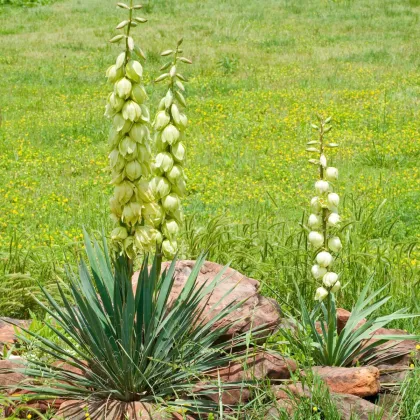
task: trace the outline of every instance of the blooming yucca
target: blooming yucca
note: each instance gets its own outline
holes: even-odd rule
[[[316,197],[312,198],[311,203],[312,214],[310,214],[308,221],[308,225],[311,230],[308,236],[308,240],[317,251],[316,262],[311,271],[315,279],[322,279],[323,286],[317,289],[315,299],[321,301],[327,297],[330,292],[337,292],[341,287],[338,274],[332,271],[332,266],[334,262],[334,254],[338,253],[342,247],[341,240],[334,231],[339,225],[341,220],[338,214],[338,209],[340,198],[332,189],[332,182],[338,179],[338,172],[337,168],[329,166],[325,152],[325,148],[330,147],[330,148],[339,146],[334,143],[324,143],[324,137],[331,129],[331,118],[323,119],[319,117],[319,126],[314,124],[311,126],[319,132],[319,139],[308,143],[307,151],[318,154],[319,158],[313,159],[309,161],[319,167],[319,178],[315,183]]]
[[[119,251],[125,251],[131,260],[138,251],[148,252],[154,248],[158,234],[152,223],[146,223],[146,218],[151,219],[154,198],[147,180],[151,173],[151,138],[149,129],[150,121],[150,115],[146,102],[148,98],[142,82],[143,70],[140,59],[145,57],[143,52],[135,43],[130,34],[131,28],[147,21],[143,18],[133,16],[134,10],[142,8],[131,0],[129,6],[121,3],[117,4],[120,8],[128,10],[128,19],[121,22],[116,28],[123,30],[123,34],[115,36],[110,42],[114,43],[123,42],[125,50],[119,54],[115,64],[109,67],[106,74],[109,82],[114,86],[113,92],[109,95],[106,107],[105,115],[113,121],[109,137],[109,143],[111,150],[109,156],[109,163],[112,174],[112,179],[111,183],[115,186],[114,193],[110,201],[111,211],[117,225],[110,235]]]
[[[154,165],[154,177],[151,182],[151,187],[158,204],[156,211],[160,216],[153,219],[153,227],[157,229],[162,251],[166,258],[173,258],[178,249],[176,238],[178,234],[183,217],[181,207],[181,199],[186,193],[186,181],[183,167],[186,155],[186,147],[183,141],[185,129],[187,125],[187,117],[182,111],[186,106],[186,102],[183,96],[185,77],[177,71],[180,63],[192,64],[190,60],[179,55],[183,52],[180,48],[182,42],[182,38],[173,50],[167,50],[161,53],[162,56],[172,56],[172,59],[161,67],[161,71],[166,71],[157,78],[156,83],[165,80],[169,80],[167,93],[161,101],[153,123],[155,134],[155,145],[157,153]]]

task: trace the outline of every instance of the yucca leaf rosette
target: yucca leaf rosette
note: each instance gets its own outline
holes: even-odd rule
[[[183,218],[180,199],[186,195],[186,178],[184,172],[184,164],[186,156],[186,149],[183,135],[187,125],[187,118],[183,111],[187,105],[183,94],[186,78],[177,71],[180,63],[192,64],[190,60],[181,56],[182,52],[181,48],[182,38],[174,50],[165,50],[161,55],[166,57],[170,56],[171,60],[162,66],[161,71],[166,71],[157,78],[155,82],[169,81],[168,88],[165,96],[160,102],[158,110],[153,123],[153,127],[155,131],[155,140],[156,156],[154,164],[154,176],[150,183],[159,211],[155,208],[150,211],[154,218],[151,222],[159,232],[162,238],[161,249],[165,258],[173,258],[178,249],[177,238]]]
[[[317,289],[315,299],[319,301],[323,300],[328,296],[330,292],[335,293],[340,289],[341,285],[339,279],[339,275],[332,270],[332,266],[336,255],[340,252],[342,245],[340,238],[337,231],[341,221],[338,210],[340,200],[339,195],[333,192],[333,184],[338,178],[338,172],[337,168],[328,166],[325,151],[326,148],[334,148],[338,146],[336,143],[326,143],[324,137],[331,129],[331,117],[324,120],[319,116],[319,125],[312,124],[312,127],[319,132],[319,139],[308,143],[307,151],[319,155],[318,159],[310,159],[309,162],[319,167],[319,178],[315,183],[315,188],[317,195],[311,199],[311,208],[312,212],[308,219],[308,226],[310,230],[308,237],[309,242],[317,251],[315,259],[316,264],[313,265],[311,271],[315,279],[322,280],[323,285]]]
[[[108,68],[106,75],[109,82],[113,84],[113,92],[109,95],[106,107],[105,115],[112,120],[112,126],[109,137],[109,145],[111,150],[109,156],[109,163],[112,175],[111,183],[115,186],[114,193],[110,201],[112,215],[116,225],[111,234],[112,241],[120,252],[125,252],[131,260],[140,252],[148,252],[154,249],[156,242],[157,230],[149,224],[145,223],[145,215],[148,211],[148,206],[153,204],[153,196],[148,182],[151,172],[151,155],[150,116],[149,109],[146,103],[148,96],[142,83],[143,69],[140,59],[145,58],[141,48],[136,45],[130,34],[131,28],[147,21],[143,18],[133,16],[135,10],[140,9],[141,5],[134,5],[132,0],[129,5],[120,2],[117,6],[128,11],[128,19],[124,20],[117,25],[117,29],[124,30],[123,34],[118,35],[111,39],[111,43],[123,43],[124,49],[118,56],[115,64]]]

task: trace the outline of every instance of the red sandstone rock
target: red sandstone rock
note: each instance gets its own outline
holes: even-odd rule
[[[15,332],[15,326],[19,326],[28,327],[31,321],[27,320],[21,320],[4,317],[0,317],[0,345],[8,344],[12,344],[16,341]]]
[[[221,396],[223,404],[230,405],[236,405],[242,402],[248,401],[250,397],[250,389],[247,383],[255,380],[274,379],[289,379],[292,373],[296,371],[297,367],[296,362],[290,359],[285,358],[278,354],[265,352],[261,352],[247,358],[242,362],[232,362],[229,366],[210,372],[209,376],[215,380],[220,376],[221,383],[244,383],[233,388],[228,387],[219,392],[212,393],[208,396],[214,401],[219,402]]]
[[[380,389],[380,385],[379,378],[380,374],[378,368],[371,366],[365,367],[356,367],[352,368],[338,367],[314,367],[312,370],[322,378],[332,392],[343,394],[349,394],[361,397],[364,397],[377,395]]]
[[[259,327],[263,325],[268,327],[267,335],[276,328],[280,320],[280,313],[278,305],[274,300],[264,297],[258,293],[259,287],[259,281],[247,277],[235,270],[228,268],[223,276],[221,281],[214,291],[209,297],[208,301],[204,302],[205,309],[200,316],[200,320],[209,320],[233,301],[238,302],[246,300],[242,306],[233,312],[227,317],[215,323],[214,328],[223,327],[235,320],[235,324],[230,327],[227,333],[228,337],[247,331],[251,328]],[[178,261],[176,265],[174,286],[171,292],[169,302],[173,302],[179,295],[184,287],[186,281],[194,266],[195,261],[187,260]],[[224,268],[218,264],[210,262],[205,262],[200,271],[197,281],[198,286],[212,281],[217,274]],[[138,272],[133,275],[133,289],[137,287]],[[167,269],[171,263],[167,262],[162,264],[162,270]],[[222,299],[221,303],[215,308],[211,308]],[[224,298],[225,294],[232,288],[234,289]]]

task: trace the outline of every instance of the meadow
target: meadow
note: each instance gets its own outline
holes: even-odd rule
[[[188,197],[183,201],[186,217],[182,235],[181,257],[194,258],[206,248],[212,261],[230,264],[240,271],[262,281],[264,294],[280,298],[283,306],[292,308],[296,301],[293,279],[301,285],[304,296],[310,299],[316,286],[309,272],[313,255],[306,245],[305,225],[316,171],[307,161],[306,142],[315,139],[311,124],[318,114],[334,116],[330,139],[341,145],[331,153],[332,163],[341,171],[337,191],[344,198],[343,209],[345,246],[339,265],[345,279],[339,305],[349,309],[369,276],[374,276],[376,286],[390,282],[388,290],[393,297],[383,310],[406,307],[412,312],[420,312],[420,70],[420,0],[214,0],[149,0],[142,10],[150,22],[136,29],[136,38],[146,53],[145,80],[152,109],[164,92],[161,86],[153,83],[163,61],[159,52],[172,46],[183,35],[185,52],[194,62],[187,70],[190,125],[187,132],[188,161],[186,166]],[[108,43],[115,25],[114,0],[63,0],[34,7],[22,7],[22,2],[0,1],[0,210],[0,311],[2,316],[26,317],[37,308],[29,295],[37,290],[36,280],[51,285],[57,276],[62,277],[64,263],[74,264],[83,247],[82,226],[93,232],[111,230],[108,201],[113,187],[109,185],[107,138],[109,125],[102,113],[109,90],[104,73],[115,58],[117,47]],[[413,333],[420,332],[419,320],[405,320],[393,325]]]

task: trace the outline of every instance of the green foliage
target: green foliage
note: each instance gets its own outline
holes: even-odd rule
[[[27,330],[18,336],[22,342],[32,345],[63,364],[46,365],[39,360],[29,359],[24,370],[27,375],[44,380],[44,384],[22,386],[39,396],[105,400],[109,398],[124,401],[159,401],[175,406],[186,406],[193,411],[199,408],[205,411],[211,409],[213,403],[201,401],[201,397],[210,391],[210,387],[191,396],[191,390],[208,370],[227,363],[231,360],[228,350],[233,346],[244,344],[242,336],[226,343],[223,337],[230,325],[213,329],[214,324],[242,304],[231,304],[217,311],[210,320],[197,323],[201,310],[199,304],[219,281],[223,271],[210,284],[197,287],[196,279],[206,256],[199,257],[179,297],[169,306],[169,295],[174,282],[175,260],[159,279],[156,258],[150,271],[146,259],[141,268],[136,290],[132,288],[130,266],[127,258],[121,256],[112,262],[104,239],[102,249],[95,240],[93,247],[86,233],[85,245],[92,275],[85,262],[80,263],[79,276],[68,270],[70,292],[75,306],[69,301],[60,285],[61,304],[57,302],[46,289],[42,290],[52,309],[40,303],[55,322],[44,322],[52,332],[62,340],[63,346],[43,333]],[[66,364],[79,369],[83,374],[73,373],[66,369]]]
[[[367,345],[365,344],[375,333],[378,329],[383,328],[395,320],[413,318],[420,315],[405,314],[405,310],[401,309],[389,315],[373,318],[369,317],[388,301],[390,297],[383,297],[375,302],[375,298],[383,292],[386,286],[369,294],[372,278],[365,286],[352,309],[350,318],[341,332],[337,333],[337,319],[336,304],[334,294],[330,294],[327,299],[327,304],[321,303],[317,304],[311,313],[308,309],[307,304],[301,295],[298,288],[296,288],[300,303],[300,317],[290,317],[291,328],[283,328],[282,333],[288,340],[291,347],[296,348],[303,353],[310,354],[315,365],[328,366],[351,366],[357,363],[362,364],[377,364],[386,363],[387,359],[400,355],[397,350],[393,351],[395,344],[386,346],[372,354],[378,346],[385,344],[391,340],[418,340],[420,336],[416,335],[407,336],[401,335],[375,335],[375,340]],[[306,348],[308,340],[302,339],[308,332],[311,338],[310,349]],[[366,317],[367,321],[363,325],[359,325]]]
[[[414,420],[420,418],[420,367],[417,362],[417,364],[415,367],[410,373],[402,385],[400,391],[399,396],[401,399],[397,404],[400,415],[402,419],[407,420]]]
[[[8,5],[24,7],[32,7],[41,5],[45,5],[54,3],[54,2],[58,0],[0,0],[0,5]]]
[[[33,295],[39,295],[39,289],[36,283],[35,279],[39,279],[44,285],[48,284],[52,286],[50,290],[54,293],[54,287],[52,283],[56,276],[54,264],[54,256],[47,252],[43,253],[35,253],[25,247],[25,239],[14,235],[10,242],[8,250],[4,252],[0,252],[0,295],[3,297],[0,300],[0,316],[7,316],[21,319],[25,319],[29,317],[31,311],[38,312],[40,308],[33,299]]]

